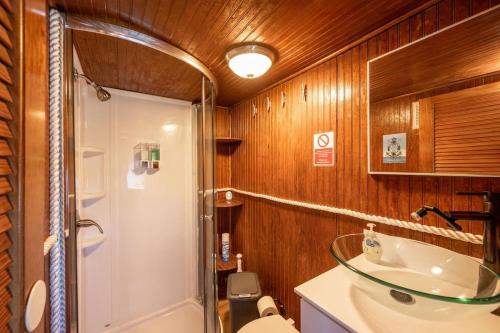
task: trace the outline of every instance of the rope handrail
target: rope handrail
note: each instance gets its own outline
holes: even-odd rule
[[[56,244],[58,239],[57,235],[50,235],[44,242],[44,246],[43,244],[44,250],[44,256],[46,256],[50,251],[52,247]]]
[[[483,236],[439,227],[426,225],[419,223],[412,222],[395,219],[381,216],[373,215],[344,208],[340,208],[331,206],[309,203],[275,197],[270,195],[260,194],[233,188],[222,188],[215,191],[218,192],[223,192],[230,191],[255,198],[259,198],[283,204],[305,208],[337,214],[348,216],[364,220],[408,229],[425,233],[432,234],[476,244],[483,244]]]
[[[63,137],[64,133],[63,104],[63,83],[64,67],[63,58],[64,40],[63,36],[64,30],[63,18],[57,10],[51,9],[49,15],[49,97],[49,197],[50,205],[49,209],[50,235],[48,242],[44,246],[44,251],[50,252],[50,268],[49,276],[50,286],[49,290],[50,296],[50,333],[66,333],[66,290],[65,257],[64,216],[64,152]]]

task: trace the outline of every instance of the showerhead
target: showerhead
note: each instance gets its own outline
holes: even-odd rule
[[[98,85],[94,83],[92,86],[96,91],[97,98],[101,101],[104,102],[110,99],[111,98],[111,94],[106,90],[99,85]]]
[[[78,73],[76,69],[74,69],[74,74],[75,80],[79,78],[83,78],[86,82],[88,84],[94,88],[98,99],[103,102],[107,101],[111,98],[111,94],[101,86],[88,78],[85,74],[82,74]]]

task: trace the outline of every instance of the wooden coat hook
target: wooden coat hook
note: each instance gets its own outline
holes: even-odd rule
[[[304,82],[301,86],[301,94],[304,102],[307,102],[307,84],[305,83]]]
[[[256,105],[254,104],[256,103],[252,103],[252,115],[254,118],[257,114],[258,110]]]

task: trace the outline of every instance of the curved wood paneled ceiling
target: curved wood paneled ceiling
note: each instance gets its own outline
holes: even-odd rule
[[[74,31],[73,36],[75,43],[75,47],[85,74],[102,86],[166,97],[192,101],[201,99],[201,75],[199,71],[184,62],[160,52],[135,43],[113,37],[88,32]]]
[[[427,1],[389,0],[267,0],[148,0],[51,0],[52,4],[62,11],[95,18],[141,31],[166,41],[188,52],[199,59],[215,73],[220,85],[218,104],[230,105],[241,100],[311,64]],[[279,59],[265,76],[252,80],[246,80],[238,77],[230,71],[224,60],[225,51],[233,44],[253,41],[265,43],[277,50]],[[97,58],[105,55],[106,61],[118,62],[119,57],[129,57],[128,53],[107,53],[106,37],[97,36],[91,49],[80,46],[85,36],[79,33],[74,38],[82,63],[99,62]],[[141,55],[141,61],[137,62],[138,69],[151,73],[155,71],[169,72]],[[167,91],[167,89],[150,89],[149,85],[157,85],[159,81],[151,83],[144,74],[144,80],[140,82],[142,92]],[[94,73],[88,73],[97,83],[105,85],[105,73],[95,66]],[[125,81],[129,74],[118,71],[113,75],[121,74]],[[126,63],[134,63],[134,59],[127,59]],[[170,81],[170,86],[181,82]],[[200,84],[198,79],[192,84]]]

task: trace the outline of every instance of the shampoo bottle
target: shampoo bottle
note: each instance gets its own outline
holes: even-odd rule
[[[372,223],[368,223],[367,226],[370,229],[365,229],[364,232],[365,237],[364,237],[362,246],[365,257],[368,261],[375,263],[379,262],[382,255],[382,248],[380,242],[377,237],[373,229],[376,225]]]
[[[222,236],[222,259],[224,262],[228,262],[230,260],[230,256],[229,233],[223,233]]]

